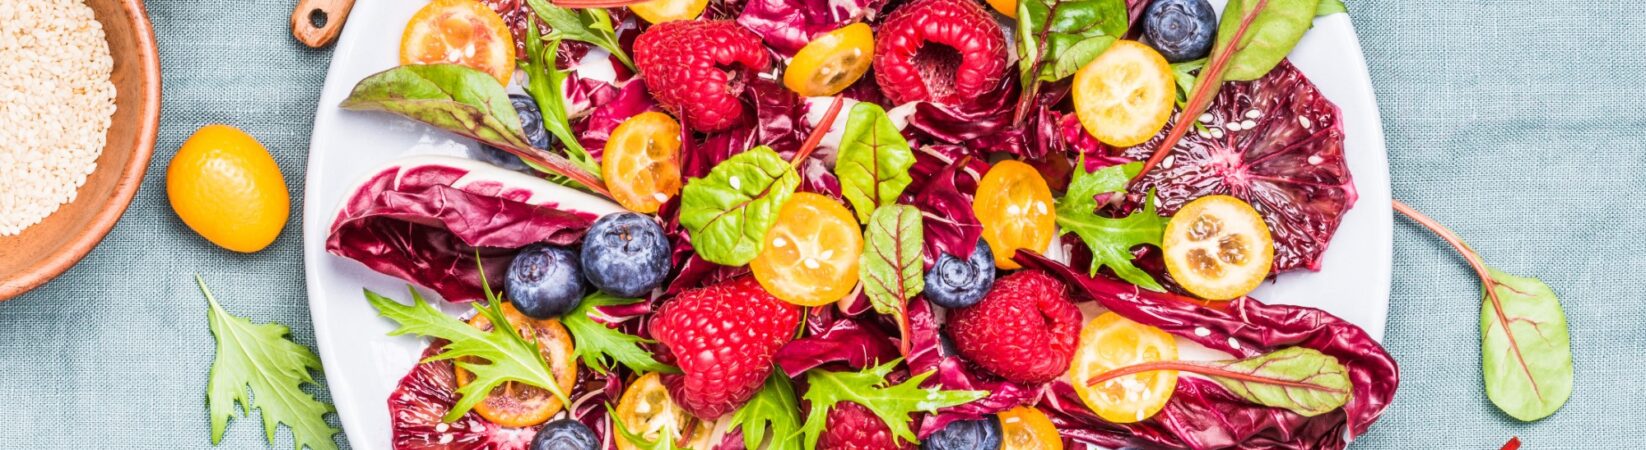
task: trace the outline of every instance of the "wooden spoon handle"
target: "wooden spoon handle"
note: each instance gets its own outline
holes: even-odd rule
[[[356,0],[299,0],[291,18],[293,36],[299,41],[312,48],[321,48],[334,42],[340,33]]]

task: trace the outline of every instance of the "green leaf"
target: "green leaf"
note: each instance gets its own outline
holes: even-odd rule
[[[1254,378],[1239,378],[1215,375],[1208,376],[1241,398],[1260,405],[1285,409],[1307,417],[1323,414],[1342,407],[1350,397],[1352,383],[1345,368],[1333,357],[1306,347],[1291,347],[1271,353],[1241,360],[1209,364],[1213,367]]]
[[[689,180],[683,189],[680,220],[689,230],[692,244],[704,259],[721,265],[738,266],[746,264],[758,254],[764,234],[774,224],[778,212],[798,187],[799,177],[791,165],[770,148],[761,146],[730,157],[712,169],[706,177]]]
[[[858,102],[853,108],[845,125],[835,170],[844,196],[853,206],[859,221],[867,222],[870,215],[878,206],[893,204],[912,181],[909,172],[915,161],[912,149],[881,107],[869,102]]]
[[[331,405],[316,399],[301,388],[305,384],[319,386],[310,371],[322,371],[320,359],[309,349],[288,339],[289,328],[275,323],[257,324],[229,313],[219,304],[200,276],[196,275],[196,280],[209,305],[208,315],[209,327],[216,341],[215,357],[211,366],[206,391],[214,445],[220,443],[230,419],[238,409],[246,417],[254,408],[260,411],[267,441],[272,443],[279,423],[291,429],[295,450],[307,447],[314,450],[337,449],[332,437],[341,431],[329,425],[323,416],[334,411]]]
[[[453,360],[456,367],[471,372],[475,378],[469,383],[457,389],[460,398],[442,420],[449,422],[457,420],[469,411],[494,389],[506,382],[520,382],[548,390],[564,403],[569,404],[565,393],[561,391],[553,372],[541,355],[536,345],[521,338],[498,309],[500,302],[488,287],[486,305],[475,304],[474,308],[495,325],[491,331],[483,330],[442,312],[430,304],[414,289],[408,286],[414,304],[405,305],[369,290],[364,291],[366,298],[382,317],[395,321],[400,326],[388,334],[392,336],[411,334],[450,341],[439,354],[431,357],[427,361]],[[468,358],[477,358],[485,362],[477,362]]]
[[[374,110],[395,113],[449,131],[486,142],[497,142],[519,147],[530,147],[524,136],[521,123],[502,85],[491,75],[465,66],[450,64],[402,66],[372,75],[358,83],[341,107],[354,110]]]
[[[922,212],[911,205],[887,205],[875,210],[870,218],[864,236],[865,248],[860,258],[859,273],[864,292],[877,312],[893,317],[899,325],[904,341],[908,340],[907,331],[906,302],[924,290]]]
[[[1090,249],[1094,257],[1089,271],[1094,276],[1101,267],[1108,267],[1123,280],[1150,290],[1163,292],[1164,288],[1146,272],[1134,265],[1131,248],[1146,244],[1160,246],[1169,218],[1160,216],[1156,211],[1153,191],[1146,197],[1143,209],[1125,218],[1110,218],[1096,214],[1098,205],[1094,197],[1101,194],[1124,194],[1128,182],[1141,170],[1142,163],[1129,163],[1105,168],[1089,174],[1082,169],[1076,170],[1067,192],[1057,205],[1057,222],[1064,234],[1075,233]],[[1083,160],[1075,167],[1084,168]]]
[[[574,354],[581,358],[583,365],[603,375],[618,362],[638,373],[660,372],[667,373],[679,373],[677,368],[658,362],[650,352],[640,345],[655,342],[615,329],[593,319],[593,315],[600,314],[596,307],[632,304],[643,300],[617,297],[598,291],[584,298],[576,308],[561,317],[561,321],[574,340]]]
[[[1260,78],[1269,72],[1287,56],[1311,27],[1321,0],[1268,0],[1264,3],[1253,0],[1229,0],[1222,18],[1212,54],[1217,56],[1233,45],[1233,53],[1220,79],[1226,81],[1248,81]],[[1259,4],[1265,5],[1263,10],[1258,12],[1238,44],[1232,42],[1233,36],[1241,26],[1244,16],[1252,11]]]
[[[1189,93],[1192,92],[1197,79],[1196,74],[1203,68],[1207,61],[1206,57],[1194,60],[1171,64],[1170,66],[1173,74],[1177,89],[1176,102],[1179,109],[1185,108],[1187,102]]]
[[[1018,3],[1018,33],[1017,39],[1020,74],[1027,88],[1037,80],[1054,81],[1066,78],[1107,49],[1114,41],[1124,35],[1129,25],[1126,0],[1025,0]]]
[[[1573,366],[1567,322],[1559,300],[1549,287],[1538,279],[1521,277],[1487,268],[1494,285],[1497,302],[1488,295],[1484,295],[1481,316],[1482,354],[1482,369],[1488,398],[1500,409],[1514,418],[1524,421],[1535,421],[1553,414],[1567,402],[1573,388]]]
[[[571,128],[562,90],[563,83],[570,72],[557,69],[557,49],[560,42],[557,38],[549,41],[547,47],[539,36],[536,19],[528,20],[527,31],[527,61],[520,64],[527,77],[524,88],[538,106],[543,118],[542,122],[545,130],[554,135],[565,147],[570,160],[598,178],[602,168],[581,144],[578,138]]]
[[[939,409],[961,405],[984,398],[989,394],[984,391],[947,391],[936,388],[921,388],[920,384],[936,372],[930,371],[914,376],[901,384],[887,386],[886,376],[902,359],[898,359],[858,372],[837,372],[813,370],[806,373],[809,387],[804,396],[811,408],[802,429],[806,450],[814,449],[823,430],[828,410],[838,403],[844,401],[854,402],[867,408],[886,424],[898,442],[916,442],[916,437],[910,426],[910,414],[916,411],[934,413]]]
[[[1319,17],[1342,13],[1345,14],[1348,12],[1346,6],[1342,0],[1320,0],[1320,2],[1316,13],[1318,18]]]
[[[730,427],[742,428],[745,448],[758,450],[770,431],[771,442],[765,450],[798,450],[802,447],[798,438],[801,429],[800,408],[790,381],[782,371],[778,370],[771,374],[760,391],[731,417]]]
[[[634,70],[634,64],[617,40],[613,25],[607,12],[601,8],[571,9],[558,7],[546,0],[528,0],[529,7],[535,12],[538,19],[544,21],[551,29],[548,39],[558,40],[566,39],[584,42],[597,46],[607,51],[628,67]]]

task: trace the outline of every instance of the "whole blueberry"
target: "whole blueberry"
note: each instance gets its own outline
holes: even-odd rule
[[[1209,54],[1217,31],[1217,18],[1214,10],[1207,0],[1154,0],[1147,8],[1144,14],[1144,34],[1148,42],[1170,62],[1175,63],[1193,60],[1205,57]]]
[[[585,425],[572,419],[559,419],[545,424],[536,434],[531,442],[530,450],[598,450],[600,441],[593,431]]]
[[[945,252],[941,254],[926,276],[926,286],[925,295],[936,304],[948,308],[958,308],[967,307],[978,303],[991,288],[995,279],[995,268],[992,251],[986,243],[980,239],[969,258],[961,259]]]
[[[621,297],[640,297],[661,286],[670,269],[671,245],[661,226],[649,216],[631,212],[624,212],[605,216],[597,220],[587,232],[581,252],[581,264],[586,268],[589,281],[602,292]]]
[[[1001,425],[996,416],[991,415],[984,419],[967,421],[958,421],[952,422],[927,438],[921,446],[922,450],[998,450],[1002,447],[1003,433]]]
[[[532,98],[526,95],[510,94],[510,100],[520,120],[528,142],[533,146],[542,149],[549,149],[553,142],[551,136],[544,127],[544,119],[538,106]],[[525,171],[530,169],[519,157],[498,148],[482,144],[473,155],[478,159],[506,169],[518,171]]]
[[[525,248],[516,255],[508,269],[506,293],[516,308],[527,316],[542,319],[561,315],[575,308],[580,302],[585,292],[583,274],[576,254],[568,248],[541,244]]]

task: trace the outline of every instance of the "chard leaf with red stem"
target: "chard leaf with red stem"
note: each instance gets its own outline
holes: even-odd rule
[[[799,177],[794,167],[768,147],[760,146],[731,157],[715,166],[706,177],[691,179],[682,189],[679,220],[690,232],[692,245],[703,259],[720,265],[739,266],[752,261],[759,251],[766,231],[775,223],[778,212],[798,187]]]
[[[1352,382],[1345,368],[1333,357],[1305,347],[1290,347],[1275,352],[1239,360],[1202,363],[1198,362],[1162,361],[1143,363],[1112,370],[1089,379],[1087,383],[1094,386],[1123,376],[1152,371],[1168,370],[1192,373],[1212,379],[1236,395],[1250,402],[1270,407],[1285,409],[1306,417],[1312,417],[1338,409],[1347,403],[1352,389]]]
[[[1015,37],[1019,58],[1019,69],[1023,92],[1014,115],[1014,123],[1023,123],[1041,82],[1057,81],[1066,78],[1102,53],[1114,42],[1125,35],[1129,25],[1127,3],[1123,0],[1023,0],[1017,4],[1017,33]]]
[[[865,248],[861,256],[859,276],[863,283],[864,292],[877,312],[894,317],[900,332],[900,352],[907,357],[909,353],[909,323],[906,303],[924,290],[922,248],[924,244],[922,214],[916,207],[905,205],[887,205],[879,208],[870,216],[864,236]]]
[[[1481,349],[1483,377],[1488,398],[1503,412],[1521,421],[1535,421],[1553,414],[1565,404],[1573,389],[1573,366],[1567,322],[1559,300],[1548,286],[1538,279],[1514,276],[1486,266],[1480,257],[1453,232],[1434,220],[1399,201],[1393,201],[1394,209],[1432,232],[1456,249],[1481,279],[1483,295],[1481,318]]]
[[[909,144],[881,107],[870,102],[859,102],[853,108],[846,121],[834,172],[840,181],[843,195],[852,205],[859,221],[867,223],[878,208],[895,203],[912,180],[909,172],[916,160]],[[825,126],[816,130],[828,130]]]
[[[609,14],[599,5],[573,5],[579,9],[564,8],[545,0],[527,0],[528,5],[538,18],[548,24],[552,32],[545,38],[557,40],[566,39],[583,42],[597,46],[611,54],[632,71],[635,67],[634,63],[626,53],[617,38],[614,25]]]
[[[829,409],[843,401],[855,402],[867,408],[886,424],[896,442],[916,442],[916,437],[910,426],[912,415],[915,411],[932,413],[940,409],[964,404],[986,397],[987,391],[951,391],[919,387],[936,372],[929,371],[912,377],[902,383],[891,385],[886,377],[902,360],[898,359],[857,372],[839,372],[812,370],[807,373],[808,389],[803,397],[810,403],[810,411],[802,428],[805,449],[815,449],[824,427]]]

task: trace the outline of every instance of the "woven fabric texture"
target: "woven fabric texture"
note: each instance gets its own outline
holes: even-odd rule
[[[1572,2],[1513,0],[1432,2],[1348,0],[1382,108],[1396,197],[1453,227],[1494,266],[1509,272],[1543,278],[1562,298],[1571,327],[1578,386],[1565,409],[1538,423],[1521,423],[1497,411],[1484,396],[1479,373],[1479,287],[1471,272],[1444,243],[1404,220],[1396,219],[1394,281],[1386,346],[1401,364],[1403,382],[1392,407],[1353,448],[1494,449],[1516,435],[1531,449],[1610,448],[1646,442],[1646,384],[1639,383],[1638,362],[1646,359],[1646,238],[1646,196],[1646,95],[1646,2],[1615,0]],[[206,322],[206,304],[190,277],[201,273],[230,312],[260,321],[286,323],[299,343],[314,345],[304,292],[299,224],[309,132],[330,53],[305,49],[288,35],[292,0],[242,0],[224,3],[190,0],[148,0],[163,55],[165,98],[159,144],[148,177],[126,216],[103,243],[78,266],[41,289],[0,305],[0,448],[70,449],[103,448],[211,448],[204,390],[214,347]],[[210,122],[234,124],[264,142],[282,168],[294,198],[291,224],[273,247],[252,256],[222,251],[194,235],[168,210],[163,179],[166,162],[193,130]],[[267,445],[257,418],[237,418],[229,427],[223,448],[291,448],[290,436],[283,430]]]

